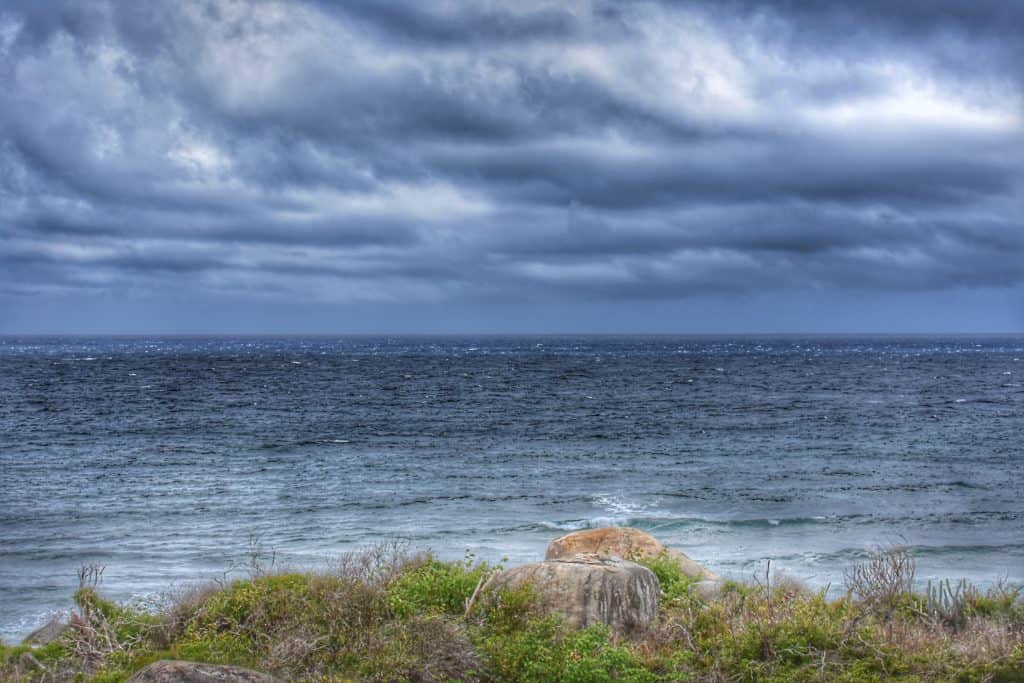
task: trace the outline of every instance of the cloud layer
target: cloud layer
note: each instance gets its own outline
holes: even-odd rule
[[[842,2],[443,2],[17,2],[0,7],[0,293],[10,305],[30,306],[68,296],[153,298],[184,291],[199,300],[291,301],[316,304],[386,302],[664,301],[733,293],[855,289],[899,293],[967,288],[1014,288],[1024,281],[1024,4],[1000,1]]]

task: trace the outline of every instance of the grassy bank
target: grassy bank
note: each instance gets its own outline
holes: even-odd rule
[[[211,585],[176,597],[155,615],[105,601],[87,579],[75,596],[76,609],[72,627],[58,641],[41,648],[3,646],[0,652],[0,681],[120,681],[151,661],[170,658],[240,665],[273,673],[285,680],[332,681],[889,681],[1024,681],[1024,609],[1019,590],[1003,586],[983,593],[965,583],[933,585],[924,594],[911,591],[912,562],[901,550],[883,553],[847,573],[848,596],[834,600],[772,575],[750,584],[728,583],[720,597],[706,602],[691,591],[691,581],[666,557],[643,562],[658,575],[662,589],[660,622],[640,641],[616,641],[603,627],[570,632],[555,619],[538,613],[530,589],[471,600],[478,585],[494,568],[470,558],[460,562],[441,562],[426,554],[410,554],[395,546],[344,557],[332,571],[319,573],[267,572],[256,567],[251,578]]]

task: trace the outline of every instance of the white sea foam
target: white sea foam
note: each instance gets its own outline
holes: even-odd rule
[[[608,494],[597,494],[594,498],[594,503],[603,508],[610,513],[612,518],[627,518],[636,516],[640,513],[652,510],[655,506],[648,504],[625,500],[621,496]]]
[[[17,642],[36,629],[55,619],[67,619],[70,611],[66,609],[33,610],[17,617],[11,621],[5,622],[0,630],[0,636],[11,642]]]

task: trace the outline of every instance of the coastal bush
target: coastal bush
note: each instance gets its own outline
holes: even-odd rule
[[[1021,602],[1021,588],[1000,583],[983,593],[964,579],[954,583],[947,579],[943,581],[929,581],[924,594],[926,612],[930,617],[955,630],[963,629],[973,617],[1005,618],[1014,621],[1021,621],[1024,616],[1024,606]]]
[[[540,683],[624,681],[637,682],[657,680],[656,674],[645,668],[643,661],[626,646],[614,644],[606,627],[597,626],[577,631],[567,630],[556,617],[530,619],[512,631],[493,629],[483,631],[478,643],[487,663],[487,671],[492,681],[528,681]]]
[[[649,632],[636,640],[618,640],[603,626],[574,631],[539,609],[536,593],[529,584],[501,592],[476,591],[494,569],[470,556],[453,563],[391,545],[344,557],[332,571],[313,573],[262,570],[245,579],[200,587],[179,595],[159,613],[152,614],[105,600],[92,584],[79,589],[69,631],[57,641],[41,648],[0,644],[0,681],[122,683],[136,670],[158,659],[170,658],[247,666],[293,681],[537,681],[978,681],[1024,681],[1024,606],[1019,588],[1002,585],[984,592],[965,584],[949,583],[929,601],[928,593],[914,593],[906,582],[910,568],[901,556],[870,560],[851,572],[846,596],[836,599],[775,576],[750,583],[726,582],[717,598],[708,601],[698,596],[693,583],[667,555],[641,560],[660,580],[662,594],[660,618]]]
[[[471,640],[465,622],[439,613],[413,616],[390,622],[377,632],[375,645],[367,649],[366,654],[358,664],[359,679],[367,681],[462,681],[467,683],[479,680],[481,675],[481,657]]]
[[[510,634],[526,628],[529,623],[543,616],[538,606],[538,595],[531,584],[525,583],[499,592],[489,593],[476,605],[471,617],[473,623],[481,627],[486,627],[487,632],[499,634]]]
[[[462,561],[444,562],[429,558],[420,565],[398,576],[387,588],[388,604],[395,616],[404,617],[420,613],[442,613],[452,615],[461,615],[468,610],[470,600],[482,583],[494,570],[486,562],[476,562],[473,554],[468,554]]]
[[[890,617],[898,610],[913,609],[920,606],[920,598],[913,593],[913,585],[916,569],[915,563],[907,548],[900,546],[879,549],[866,561],[856,565],[845,573],[845,580],[848,592],[868,608],[886,617]]]
[[[150,636],[153,631],[159,629],[162,621],[160,617],[142,610],[120,605],[102,598],[94,586],[83,586],[74,594],[74,601],[79,611],[72,613],[70,635],[68,647],[84,672],[92,673],[95,681],[103,683],[121,681],[124,677],[122,672],[134,668],[138,661],[152,662],[152,642]]]
[[[658,578],[661,590],[661,598],[662,604],[683,601],[688,601],[697,598],[690,588],[699,580],[689,576],[684,573],[679,563],[671,558],[665,550],[657,556],[652,558],[638,558],[635,562],[650,569]]]
[[[796,676],[814,666],[820,666],[822,653],[836,652],[841,648],[850,605],[844,601],[829,602],[822,592],[776,591],[769,603],[767,590],[758,586],[741,591],[727,591],[719,599],[699,610],[671,610],[666,621],[686,637],[685,643],[669,640],[669,654],[683,646],[693,651],[696,656],[686,663],[691,666],[694,661],[700,669],[720,672],[724,675],[758,680],[781,676]]]

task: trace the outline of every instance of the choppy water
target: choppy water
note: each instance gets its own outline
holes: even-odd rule
[[[112,597],[148,599],[171,587],[220,576],[234,564],[245,563],[253,534],[281,565],[320,565],[344,551],[397,537],[455,558],[469,549],[486,558],[518,562],[540,558],[549,539],[569,529],[624,523],[651,531],[723,574],[745,579],[766,562],[817,584],[841,584],[844,570],[878,544],[902,542],[913,547],[921,576],[1024,581],[1024,338],[332,338],[0,338],[0,636],[16,640],[52,610],[67,606],[83,562],[106,565],[103,588]]]

